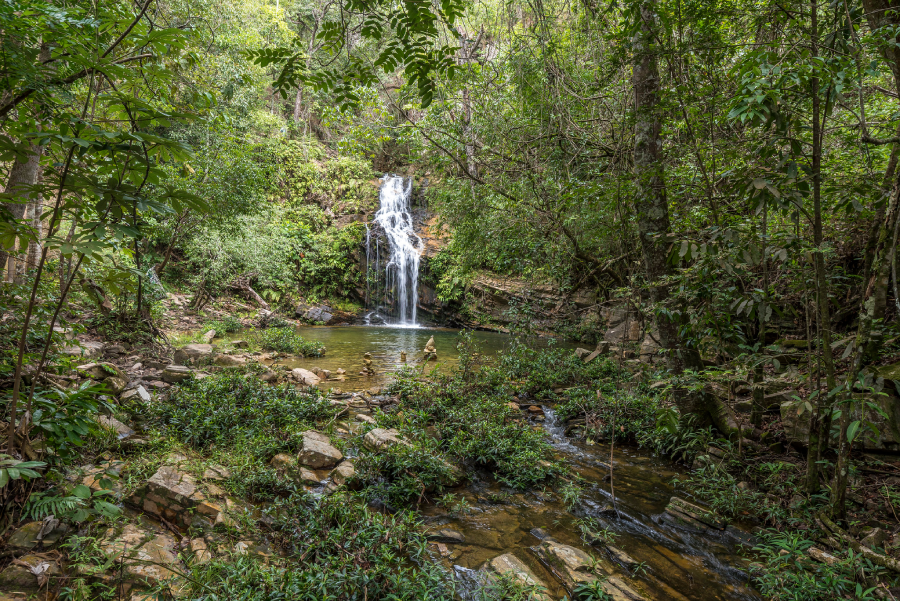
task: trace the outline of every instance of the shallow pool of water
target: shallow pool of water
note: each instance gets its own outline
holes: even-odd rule
[[[297,329],[305,339],[320,341],[326,346],[326,356],[319,358],[301,358],[293,357],[276,361],[277,364],[308,369],[318,367],[331,371],[333,379],[320,383],[321,388],[339,387],[344,390],[354,391],[382,385],[389,381],[392,374],[405,365],[423,368],[429,373],[435,369],[443,372],[458,364],[459,329],[405,328],[385,326],[308,326]],[[513,339],[509,334],[473,330],[472,336],[480,353],[491,360],[509,347]],[[577,345],[556,339],[544,338],[532,338],[528,344],[535,348],[559,347],[573,350]],[[438,360],[425,363],[423,359],[423,351],[430,337],[434,338]],[[375,376],[361,375],[365,353],[371,353]],[[345,370],[345,375],[337,376],[338,368]],[[406,352],[406,362],[401,361],[401,352]]]

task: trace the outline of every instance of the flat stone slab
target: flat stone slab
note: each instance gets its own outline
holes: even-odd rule
[[[435,542],[453,544],[460,544],[465,543],[465,536],[461,533],[455,530],[447,528],[427,533],[426,536],[427,540]]]
[[[546,591],[547,587],[533,572],[528,566],[511,553],[508,553],[494,558],[487,563],[483,569],[487,572],[499,575],[511,575],[512,578],[527,586],[537,586]],[[544,592],[534,595],[534,598],[543,601],[550,601],[550,597]]]
[[[164,381],[171,384],[179,383],[186,380],[192,376],[192,370],[184,366],[178,365],[171,365],[166,367],[161,376]]]
[[[305,385],[310,387],[318,385],[321,381],[319,377],[311,371],[301,368],[296,368],[290,371],[294,379]]]
[[[166,535],[143,530],[129,523],[117,537],[114,529],[108,530],[100,547],[104,554],[120,566],[111,569],[117,578],[120,570],[127,583],[136,588],[151,588],[163,582],[177,578],[177,545],[174,539]]]
[[[684,500],[678,497],[672,497],[665,510],[665,512],[677,522],[690,526],[708,527],[723,531],[727,525],[727,521],[716,514]]]
[[[601,585],[606,594],[614,601],[640,601],[644,599],[637,591],[622,579],[612,574],[605,574],[599,570],[601,565],[583,550],[567,545],[562,544],[551,538],[546,538],[538,546],[533,548],[534,552],[571,593],[581,584],[590,584],[601,580],[601,576],[606,576]]]
[[[369,450],[375,452],[383,450],[399,444],[409,444],[401,436],[398,430],[392,429],[376,428],[367,433],[363,440],[363,445]]]

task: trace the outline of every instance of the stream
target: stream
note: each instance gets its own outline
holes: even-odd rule
[[[651,599],[704,601],[761,599],[750,587],[744,570],[748,562],[730,537],[723,534],[696,533],[665,521],[661,516],[672,495],[685,497],[685,491],[673,487],[672,480],[686,471],[648,451],[631,447],[616,447],[613,462],[617,515],[610,511],[611,492],[608,480],[611,447],[567,439],[552,407],[545,405],[543,426],[559,457],[587,482],[581,500],[569,511],[555,490],[515,491],[494,480],[489,471],[479,472],[469,486],[451,491],[466,500],[467,510],[454,513],[433,504],[420,510],[427,526],[434,530],[447,526],[465,535],[465,543],[444,545],[443,556],[435,551],[435,558],[459,578],[464,598],[478,568],[500,554],[511,553],[527,564],[549,589],[552,599],[562,599],[566,592],[530,549],[547,536],[600,557],[605,572],[628,576],[625,570],[612,562],[601,547],[592,547],[581,540],[577,518],[596,517],[614,537],[613,543],[646,568],[632,578]],[[293,358],[277,361],[290,367],[345,369],[346,375],[320,384],[324,389],[339,387],[348,393],[383,385],[403,364],[422,367],[422,348],[433,335],[440,361],[424,364],[425,370],[446,370],[457,364],[457,330],[441,329],[347,326],[343,327],[303,327],[300,332],[306,339],[323,341],[327,348],[326,357],[313,359]],[[483,355],[491,357],[509,347],[509,335],[475,331],[473,335]],[[359,376],[364,353],[371,353],[376,375]],[[534,344],[546,347],[552,343],[567,349],[576,345],[539,339]],[[400,360],[401,350],[409,354],[405,363]]]

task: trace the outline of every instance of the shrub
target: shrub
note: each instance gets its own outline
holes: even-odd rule
[[[301,337],[293,328],[287,327],[281,327],[277,328],[270,328],[260,333],[260,344],[263,349],[268,350],[286,353],[299,354],[305,357],[322,357],[325,353],[325,346],[319,341],[308,341]]]
[[[241,321],[237,318],[231,315],[227,315],[218,319],[207,321],[204,326],[205,330],[207,331],[211,329],[215,330],[217,334],[234,333],[239,331],[243,327]]]
[[[204,449],[212,446],[248,450],[257,458],[267,459],[281,450],[296,451],[302,445],[301,433],[316,426],[317,421],[333,417],[335,413],[326,396],[316,391],[301,391],[289,385],[269,386],[253,375],[229,371],[200,380],[193,380],[175,390],[169,402],[159,406],[158,417],[163,426],[179,440],[198,449]]]

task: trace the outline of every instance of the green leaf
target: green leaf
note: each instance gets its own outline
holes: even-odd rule
[[[76,497],[82,499],[88,499],[91,495],[91,491],[89,487],[83,484],[79,484],[79,485],[75,487],[72,494]]]
[[[859,430],[861,423],[859,420],[855,420],[848,426],[847,435],[847,439],[851,444],[854,440]]]

